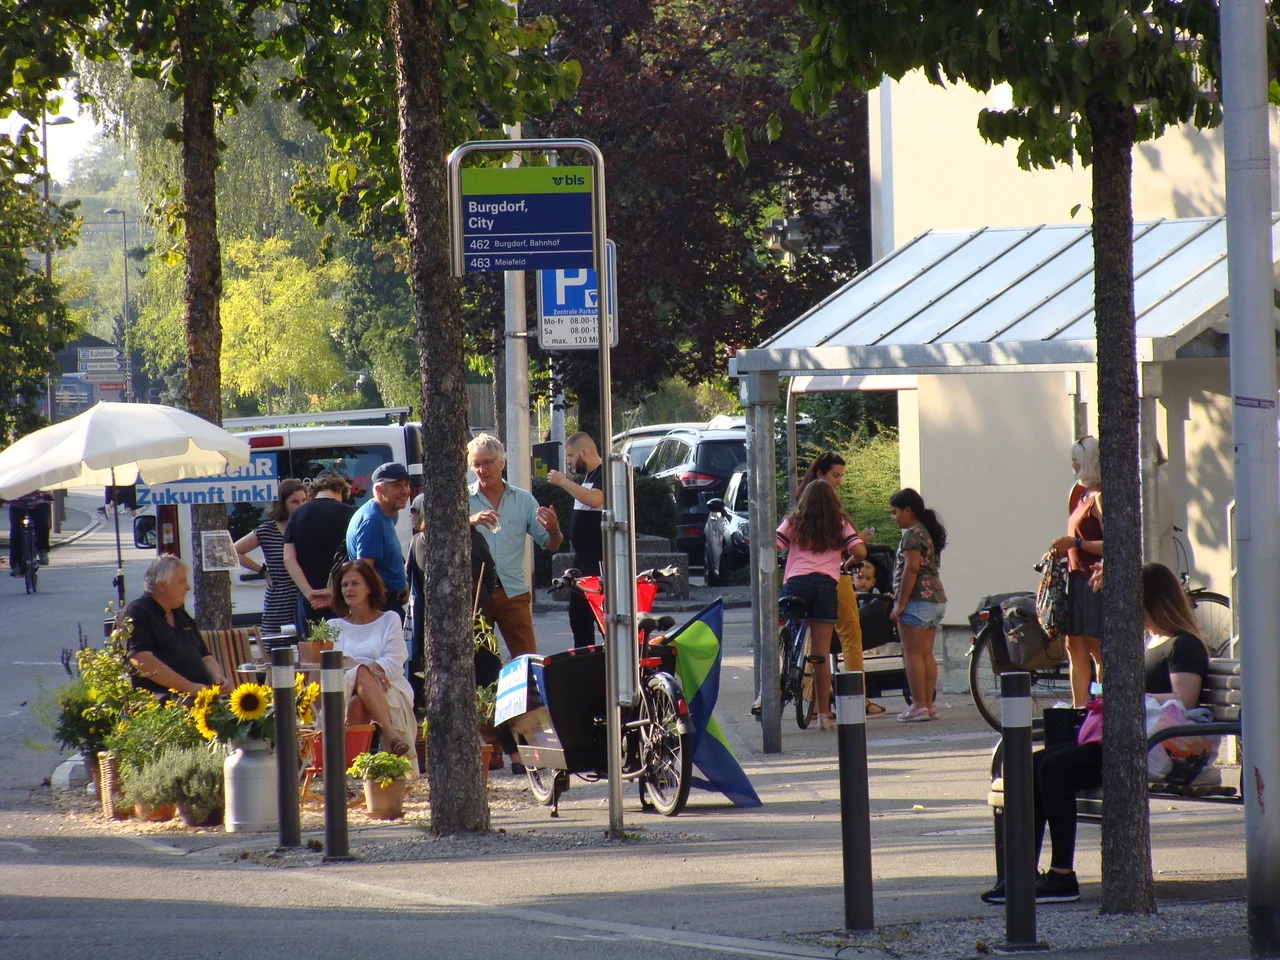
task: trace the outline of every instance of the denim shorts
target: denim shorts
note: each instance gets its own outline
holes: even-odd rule
[[[781,592],[781,596],[791,596],[805,600],[807,604],[807,618],[810,622],[825,623],[837,623],[837,580],[823,574],[808,574],[786,579]]]
[[[922,629],[935,628],[941,624],[946,610],[946,603],[921,600],[909,600],[898,621],[902,625]]]

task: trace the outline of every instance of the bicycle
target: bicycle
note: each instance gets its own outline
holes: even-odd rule
[[[811,655],[811,637],[807,617],[807,604],[804,599],[785,595],[779,599],[780,620],[778,638],[779,674],[782,709],[794,701],[796,722],[800,729],[807,729],[813,718],[816,707],[815,665],[821,660]]]
[[[1201,587],[1195,588],[1190,587],[1189,559],[1186,547],[1177,535],[1184,532],[1181,527],[1173,526],[1173,540],[1179,580],[1195,615],[1203,639],[1210,650],[1212,657],[1228,657],[1233,628],[1229,598],[1219,593]]]
[[[973,633],[969,654],[970,659],[968,672],[970,694],[981,716],[996,731],[1002,730],[1000,675],[1011,670],[1026,670],[1031,676],[1032,716],[1042,716],[1044,708],[1062,700],[1072,700],[1068,663],[1063,643],[1061,660],[1030,667],[1012,664],[1008,653],[1000,604],[1006,601],[1021,597],[1035,597],[1031,592],[1021,591],[989,596],[969,618]]]
[[[570,772],[589,783],[607,779],[607,745],[601,733],[606,727],[604,646],[594,645],[532,660],[537,692],[544,702],[506,721],[525,768],[532,796],[558,816],[558,800],[569,785]],[[644,571],[637,576],[639,667],[639,683],[634,704],[622,709],[622,778],[639,784],[642,807],[671,817],[680,813],[686,804],[692,781],[692,732],[687,705],[674,670],[676,650],[666,644],[666,632],[676,623],[672,617],[653,618],[649,609],[662,581],[678,574],[677,567]],[[592,608],[600,634],[604,635],[603,591],[598,577],[580,577],[572,569],[552,583],[554,589],[569,589],[586,597]]]
[[[37,593],[38,573],[41,564],[35,529],[32,517],[29,510],[23,517],[23,528],[21,533],[22,557],[21,561],[25,590],[26,594]]]

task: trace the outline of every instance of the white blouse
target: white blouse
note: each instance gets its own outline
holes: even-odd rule
[[[403,627],[398,615],[392,612],[384,612],[380,618],[368,624],[355,624],[343,619],[332,619],[327,622],[340,632],[334,648],[342,651],[349,662],[348,671],[352,671],[362,664],[379,664],[394,687],[406,694],[412,704],[412,690],[405,675],[408,653],[403,634]]]

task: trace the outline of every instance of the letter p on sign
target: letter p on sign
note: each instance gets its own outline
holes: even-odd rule
[[[583,287],[587,284],[589,277],[589,269],[581,269],[577,270],[557,270],[555,284],[555,302],[557,306],[566,306],[566,292],[569,287]]]

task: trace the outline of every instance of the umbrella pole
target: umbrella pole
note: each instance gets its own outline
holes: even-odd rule
[[[114,503],[113,513],[115,532],[115,541],[117,565],[116,575],[113,584],[117,588],[118,610],[123,611],[125,604],[125,583],[121,549],[119,522],[119,504]],[[111,475],[112,488],[116,486],[114,468],[111,468]]]

